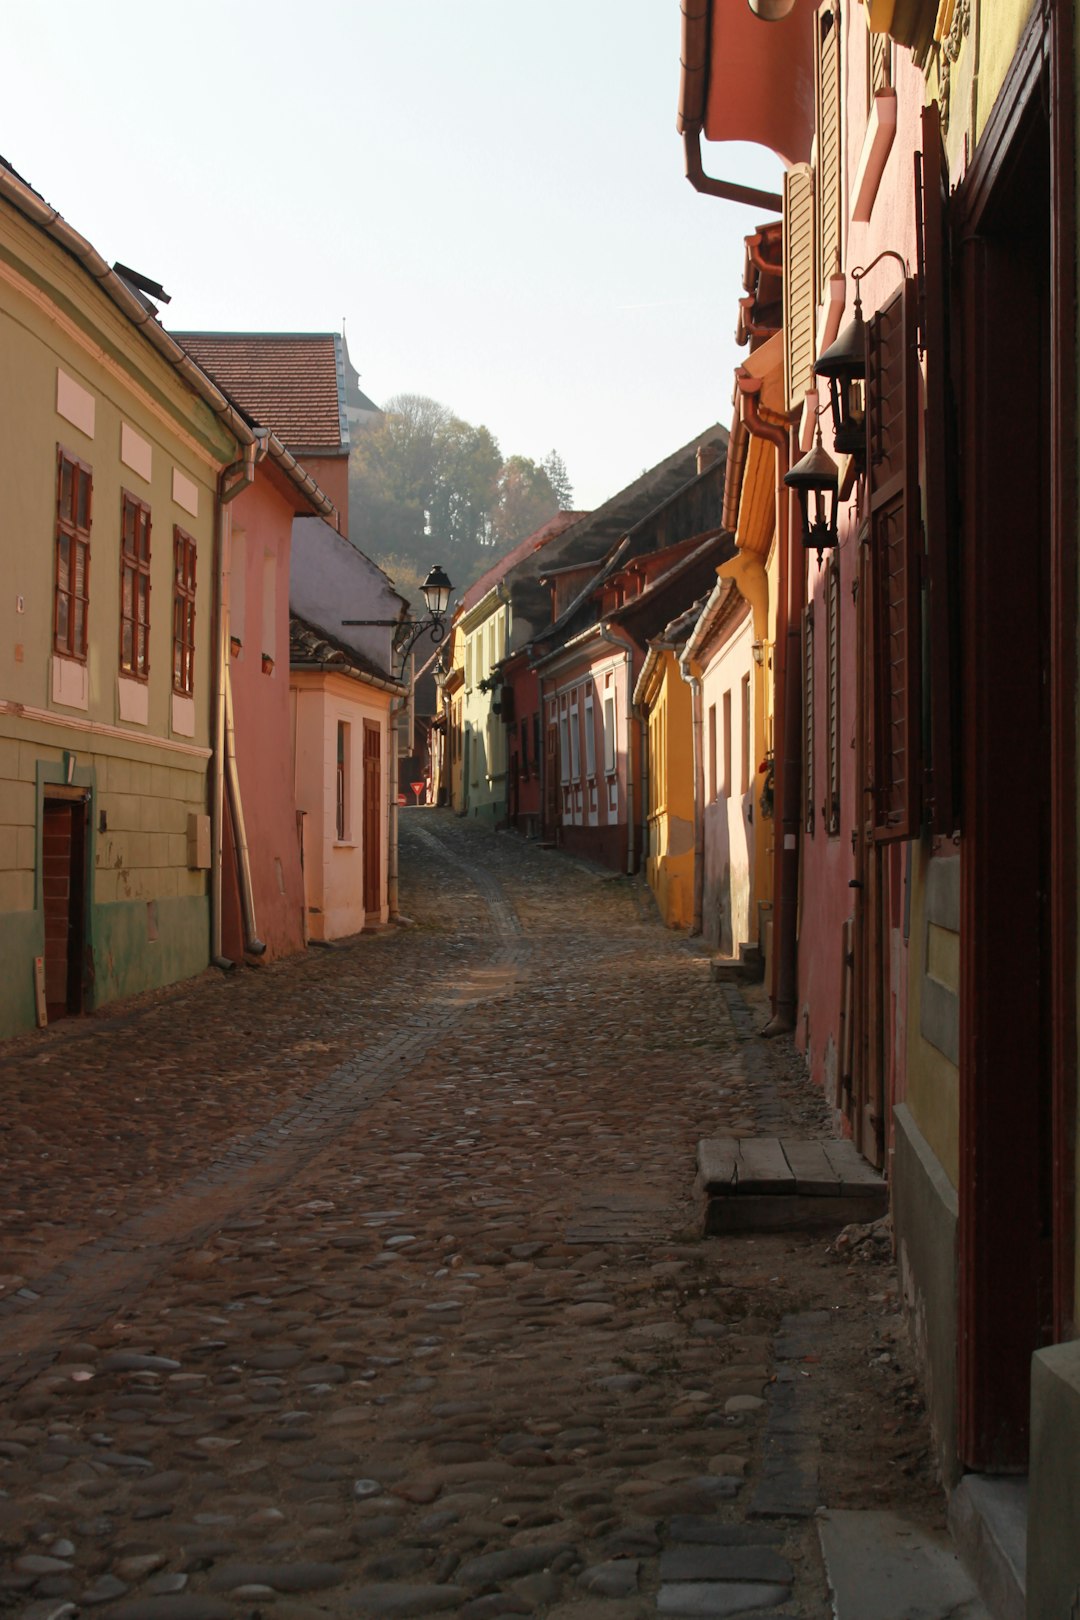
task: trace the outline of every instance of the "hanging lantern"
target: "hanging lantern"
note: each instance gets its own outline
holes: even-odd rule
[[[836,463],[823,448],[819,421],[814,446],[784,476],[785,485],[796,490],[802,515],[802,539],[805,550],[816,550],[820,569],[824,550],[834,548],[838,544],[837,515],[839,471]]]
[[[865,432],[866,330],[857,281],[853,320],[815,363],[815,373],[829,381],[835,448],[838,453],[857,457],[861,466],[865,461]]]

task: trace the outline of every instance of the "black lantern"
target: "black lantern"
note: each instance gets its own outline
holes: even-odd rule
[[[851,455],[864,463],[866,446],[865,432],[866,327],[863,318],[857,278],[853,320],[819,358],[814,368],[817,375],[827,378],[829,383],[833,422],[834,446],[838,453]]]
[[[441,619],[445,613],[453,587],[446,573],[439,565],[435,565],[430,570],[422,585],[421,590],[430,613],[434,619]]]
[[[866,352],[866,326],[863,319],[860,290],[861,279],[885,258],[895,259],[907,277],[907,261],[896,250],[884,249],[866,266],[854,268],[851,273],[855,286],[853,321],[819,358],[814,368],[817,375],[827,378],[829,382],[834,432],[834,446],[837,452],[854,456],[861,471],[865,464],[866,444],[865,408]]]
[[[837,464],[822,447],[820,426],[818,422],[815,445],[784,476],[784,483],[797,492],[802,515],[802,540],[806,550],[816,550],[820,569],[824,550],[834,548],[838,542],[836,513],[839,481]]]

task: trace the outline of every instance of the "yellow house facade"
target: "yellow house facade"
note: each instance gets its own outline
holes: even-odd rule
[[[693,922],[694,906],[695,828],[693,715],[690,689],[680,674],[677,646],[660,638],[651,644],[635,688],[634,703],[646,726],[648,770],[647,818],[648,841],[645,874],[665,924],[674,928],[689,928]]]
[[[11,170],[0,166],[0,492],[0,563],[6,587],[0,609],[0,1029],[0,1036],[194,974],[208,964],[210,840],[206,777],[211,753],[214,600],[219,476],[255,437],[148,313],[150,308]]]

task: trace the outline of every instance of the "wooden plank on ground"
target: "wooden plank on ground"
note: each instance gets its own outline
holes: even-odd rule
[[[699,1140],[697,1148],[698,1176],[701,1184],[707,1192],[723,1195],[736,1193],[739,1177],[739,1140],[734,1138],[711,1138]]]
[[[769,1137],[756,1138],[744,1138],[740,1140],[739,1195],[768,1193],[774,1195],[794,1194],[796,1190],[796,1178],[785,1156],[778,1139]]]
[[[795,1191],[802,1197],[839,1196],[842,1189],[841,1177],[831,1164],[820,1141],[781,1139],[781,1148],[795,1177]]]
[[[882,1177],[859,1153],[851,1140],[835,1140],[824,1144],[825,1153],[830,1163],[840,1178],[844,1196],[854,1196],[869,1189],[884,1186]]]

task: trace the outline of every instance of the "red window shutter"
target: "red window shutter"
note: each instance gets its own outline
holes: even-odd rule
[[[922,113],[923,152],[916,155],[916,197],[919,226],[919,295],[926,373],[925,470],[929,704],[928,768],[924,784],[930,824],[937,833],[950,834],[957,826],[957,761],[959,684],[957,666],[957,582],[956,421],[950,387],[948,177],[937,103],[931,103]]]
[[[916,344],[914,282],[908,280],[869,323],[867,354],[867,448],[872,594],[874,778],[875,837],[882,841],[914,838],[920,829],[922,803],[921,710],[921,532],[917,481],[918,417],[918,360]]]

